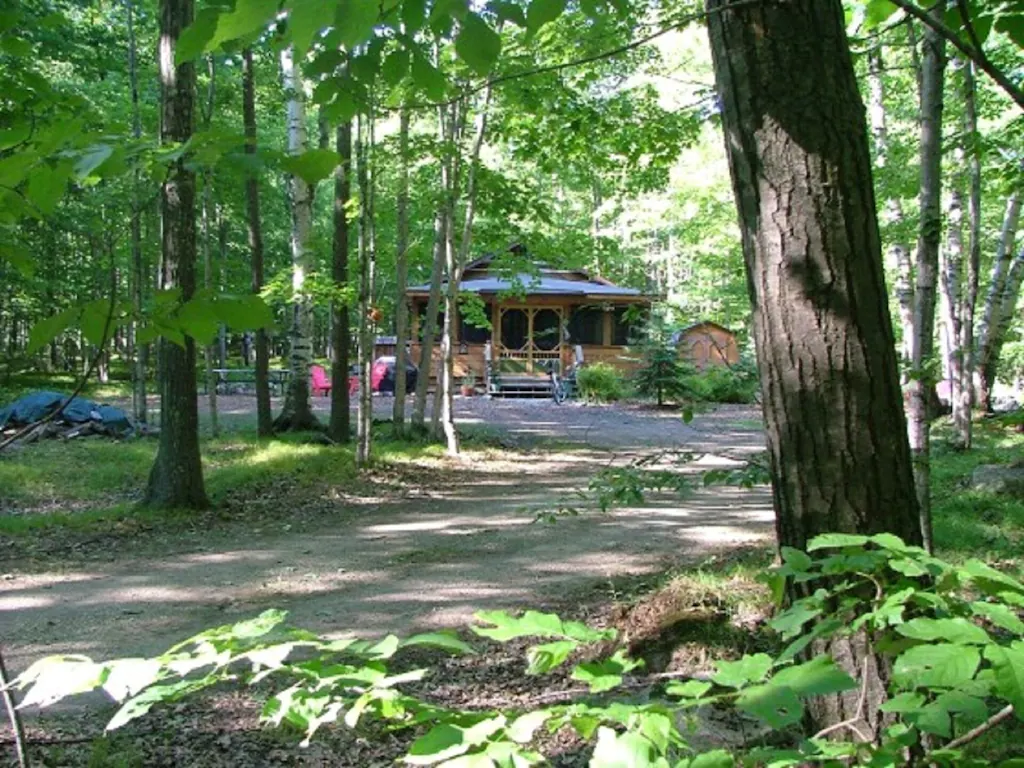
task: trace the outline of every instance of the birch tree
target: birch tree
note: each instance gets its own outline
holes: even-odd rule
[[[292,273],[291,326],[289,332],[289,379],[284,406],[274,425],[277,431],[314,429],[319,426],[311,408],[309,380],[312,360],[312,303],[306,287],[306,280],[313,267],[313,255],[309,247],[312,219],[312,188],[299,172],[290,174],[290,185],[292,221],[291,243]],[[282,49],[280,57],[284,88],[287,101],[287,139],[288,153],[294,157],[301,155],[307,149],[305,95],[301,73],[294,59],[294,48],[289,46]]]
[[[331,406],[329,434],[336,442],[347,443],[350,439],[350,404],[349,381],[350,341],[350,319],[348,296],[343,300],[336,296],[331,306],[332,320],[333,348]],[[336,290],[349,284],[349,207],[351,195],[352,155],[352,130],[350,121],[346,121],[336,129],[336,148],[341,161],[335,173],[335,182],[333,212],[333,241],[332,276]]]
[[[393,427],[396,437],[402,438],[405,432],[405,418],[407,347],[409,331],[408,305],[406,295],[408,275],[409,225],[409,140],[410,118],[408,109],[402,109],[399,116],[399,157],[400,167],[399,187],[396,204],[397,223],[396,228],[396,248],[395,327],[396,331],[395,384],[393,411]]]

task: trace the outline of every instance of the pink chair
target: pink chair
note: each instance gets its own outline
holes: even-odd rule
[[[329,396],[332,386],[332,382],[330,378],[322,367],[314,364],[311,368],[311,392],[313,396],[321,395]]]

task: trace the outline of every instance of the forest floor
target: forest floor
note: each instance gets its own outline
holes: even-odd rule
[[[587,505],[577,495],[600,469],[668,449],[695,452],[694,471],[731,465],[764,449],[757,409],[730,405],[707,411],[685,425],[677,413],[638,406],[555,405],[550,401],[493,401],[483,398],[459,399],[458,416],[467,436],[465,458],[449,460],[434,446],[406,449],[381,441],[380,462],[357,478],[335,448],[291,443],[266,447],[236,437],[252,427],[252,398],[224,397],[219,403],[224,437],[203,442],[213,511],[185,518],[141,517],[133,511],[153,446],[95,441],[28,446],[23,454],[0,463],[0,486],[5,469],[24,479],[21,494],[0,499],[0,618],[0,639],[8,667],[16,673],[47,653],[80,653],[96,658],[153,655],[200,630],[241,620],[269,608],[286,609],[291,623],[326,635],[399,633],[465,625],[480,608],[539,608],[582,618],[622,597],[639,579],[679,564],[698,565],[711,557],[752,547],[763,553],[773,531],[770,495],[766,487],[701,489],[685,497],[656,493],[640,505],[538,521],[538,515]],[[293,742],[259,729],[252,696],[233,693],[166,713],[153,738],[129,735],[115,749],[131,765],[370,765],[393,760],[396,746],[347,743],[299,752]],[[29,729],[36,740],[99,735],[110,705],[30,716]],[[470,692],[499,675],[505,682],[484,684],[490,694],[508,685],[523,690],[522,663],[507,649],[479,657],[487,661],[446,674],[468,676]],[[94,744],[43,748],[44,764],[121,765]],[[78,481],[107,472],[108,493]],[[386,419],[393,401],[378,397],[374,409]],[[246,456],[245,465],[232,465],[234,455]]]

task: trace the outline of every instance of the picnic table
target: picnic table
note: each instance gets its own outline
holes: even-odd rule
[[[212,370],[216,378],[215,387],[218,394],[231,394],[233,385],[245,387],[249,385],[255,386],[255,368],[219,368]],[[268,381],[272,395],[282,396],[291,376],[290,369],[273,368],[268,370]]]

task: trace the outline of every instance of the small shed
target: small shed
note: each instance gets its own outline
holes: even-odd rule
[[[675,342],[681,357],[702,370],[710,365],[733,365],[739,362],[739,350],[735,334],[725,327],[709,321],[704,321],[683,329],[676,334]]]

